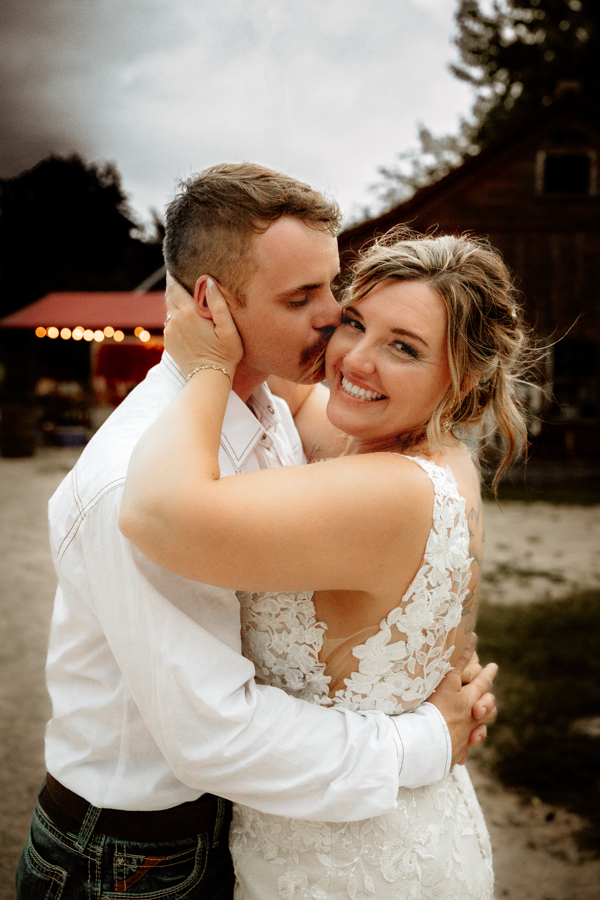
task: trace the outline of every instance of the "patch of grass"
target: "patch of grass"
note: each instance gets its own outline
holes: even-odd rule
[[[505,785],[529,790],[546,802],[562,805],[584,817],[588,824],[578,837],[582,845],[600,854],[600,738],[573,728],[577,720],[600,715],[600,591],[586,591],[563,600],[519,606],[482,605],[477,626],[480,659],[499,663],[500,672],[495,690],[500,711],[498,721],[490,730],[487,743],[492,749],[496,773]]]

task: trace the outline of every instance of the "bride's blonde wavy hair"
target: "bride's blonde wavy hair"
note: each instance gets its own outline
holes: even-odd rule
[[[405,227],[396,227],[378,239],[362,253],[351,269],[351,278],[341,298],[341,307],[358,304],[377,284],[387,280],[425,282],[433,288],[442,300],[447,312],[447,348],[452,384],[427,424],[425,438],[431,450],[441,450],[444,435],[449,429],[466,430],[478,425],[485,436],[498,432],[504,437],[504,452],[498,464],[493,483],[495,487],[502,473],[527,447],[527,427],[523,408],[519,400],[518,386],[529,363],[528,336],[517,294],[510,275],[499,253],[485,240],[468,236],[420,235]]]

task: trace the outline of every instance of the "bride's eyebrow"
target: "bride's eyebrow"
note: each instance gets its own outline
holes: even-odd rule
[[[399,328],[391,328],[391,333],[401,336],[407,336],[419,342],[429,349],[429,346],[425,340],[417,334],[408,330]]]
[[[430,349],[428,344],[420,335],[405,329],[393,327],[390,330],[393,334],[404,337],[409,337],[421,343],[428,349]],[[363,318],[357,308],[352,306],[347,306],[342,309],[342,313],[347,312],[353,315],[361,321],[363,321]]]

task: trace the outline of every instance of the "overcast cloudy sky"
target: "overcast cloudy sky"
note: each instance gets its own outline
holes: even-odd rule
[[[396,154],[417,144],[416,122],[422,122],[438,134],[455,131],[460,116],[468,114],[472,101],[471,89],[451,76],[447,64],[458,59],[452,41],[457,0],[1,0],[0,19],[0,178],[15,175],[48,154],[78,152],[91,161],[115,161],[137,214],[146,219],[151,205],[162,211],[178,179],[216,162],[250,160],[286,171],[335,196],[348,216],[375,199],[367,187],[378,180],[377,166],[393,163]]]

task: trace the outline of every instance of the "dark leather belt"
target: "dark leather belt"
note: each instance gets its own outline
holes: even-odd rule
[[[205,794],[196,800],[169,809],[154,811],[132,811],[102,808],[94,831],[117,839],[133,841],[163,842],[197,835],[204,832],[214,833],[219,815],[224,820],[222,824],[226,827],[230,814],[230,804],[211,794]],[[63,833],[78,833],[91,805],[83,798],[66,788],[48,773],[45,784],[38,799],[45,813]]]

